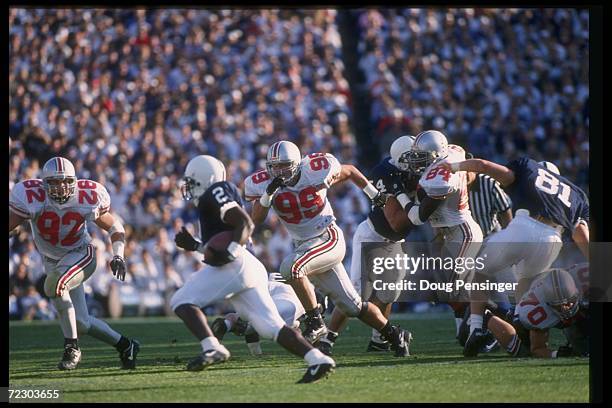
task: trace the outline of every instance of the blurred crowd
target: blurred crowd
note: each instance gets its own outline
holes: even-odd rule
[[[333,153],[341,162],[358,164],[353,122],[352,97],[343,60],[338,11],[310,9],[195,10],[9,9],[9,189],[23,179],[39,177],[44,161],[59,154],[73,161],[79,178],[90,178],[104,184],[112,198],[111,210],[123,221],[127,234],[126,259],[129,267],[126,282],[116,282],[108,266],[112,254],[109,238],[94,225],[89,226],[97,250],[97,270],[84,286],[92,314],[116,316],[170,313],[167,300],[189,275],[201,267],[201,256],[176,249],[173,237],[183,224],[198,234],[197,212],[182,201],[178,185],[187,162],[197,154],[211,154],[225,162],[229,179],[241,187],[246,176],[263,167],[267,146],[280,139],[294,140],[304,154],[320,151]],[[372,143],[380,143],[385,153],[394,137],[428,128],[444,130],[451,142],[462,143],[475,155],[503,163],[521,152],[555,162],[568,177],[586,188],[588,163],[588,13],[571,10],[467,10],[388,9],[353,11],[358,19],[358,56],[372,102]],[[9,314],[12,319],[53,319],[53,309],[44,297],[42,262],[25,227],[9,238]],[[359,189],[348,183],[333,188],[328,194],[347,242],[346,268],[350,267],[350,238],[369,210],[369,201]],[[272,213],[265,226],[255,232],[253,250],[270,271],[276,271],[282,259],[291,251],[291,240]],[[209,312],[222,313],[227,305],[214,305]]]
[[[370,119],[374,135],[384,152],[397,135],[432,128],[443,130],[450,141],[461,145],[476,156],[503,163],[525,154],[539,161],[546,160],[555,162],[565,176],[574,181],[588,192],[589,10],[545,8],[539,9],[395,9],[373,9],[356,12],[359,26],[359,66],[365,75],[367,88],[372,99]]]

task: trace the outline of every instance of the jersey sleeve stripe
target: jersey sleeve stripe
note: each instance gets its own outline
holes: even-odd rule
[[[24,218],[30,218],[30,215],[25,211],[15,206],[14,204],[10,203],[9,204],[10,209],[18,215]]]

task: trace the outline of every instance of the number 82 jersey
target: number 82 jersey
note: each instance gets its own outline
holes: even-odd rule
[[[82,179],[77,181],[74,195],[64,203],[60,204],[49,198],[43,187],[43,181],[39,179],[29,179],[16,184],[10,193],[9,204],[10,210],[21,217],[29,220],[35,245],[41,254],[52,259],[59,260],[70,251],[91,242],[91,237],[88,232],[86,221],[94,221],[110,209],[110,197],[105,187],[95,181]]]

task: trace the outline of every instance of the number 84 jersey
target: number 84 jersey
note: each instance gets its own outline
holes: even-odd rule
[[[10,210],[22,217],[29,220],[35,245],[41,254],[55,260],[59,260],[69,251],[92,242],[87,229],[86,221],[94,221],[110,209],[110,197],[105,187],[95,181],[87,180],[77,180],[74,194],[66,203],[60,204],[49,198],[44,189],[42,179],[29,179],[16,184],[10,193],[9,204]]]
[[[293,186],[285,186],[278,189],[272,200],[272,207],[295,241],[307,240],[323,233],[328,225],[335,221],[333,210],[327,198],[327,190],[339,175],[341,170],[341,165],[333,155],[322,153],[314,153],[303,158],[300,165],[300,174],[298,182]],[[245,178],[245,200],[252,201],[259,199],[265,192],[267,187],[272,180],[269,174],[263,169]]]

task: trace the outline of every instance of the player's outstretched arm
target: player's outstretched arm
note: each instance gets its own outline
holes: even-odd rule
[[[9,234],[25,221],[28,219],[22,217],[9,209]]]
[[[456,163],[449,163],[445,162],[441,163],[442,167],[452,172],[463,171],[467,171],[486,174],[495,179],[500,183],[503,188],[513,183],[515,178],[514,173],[512,170],[505,166],[481,159],[470,159]]]
[[[355,166],[348,164],[342,164],[340,172],[331,183],[330,186],[349,180],[365,192],[375,206],[380,207],[384,206],[386,202],[387,196],[378,190]]]
[[[125,236],[125,231],[123,225],[119,221],[115,219],[113,215],[108,212],[106,212],[95,220],[96,225],[108,232],[111,239],[112,248],[114,257],[110,264],[113,274],[120,280],[124,281],[126,273],[126,264],[124,258]]]
[[[251,212],[252,222],[256,225],[262,224],[265,220],[268,214],[270,207],[266,207],[261,204],[260,204],[259,200],[253,202],[252,208]]]

